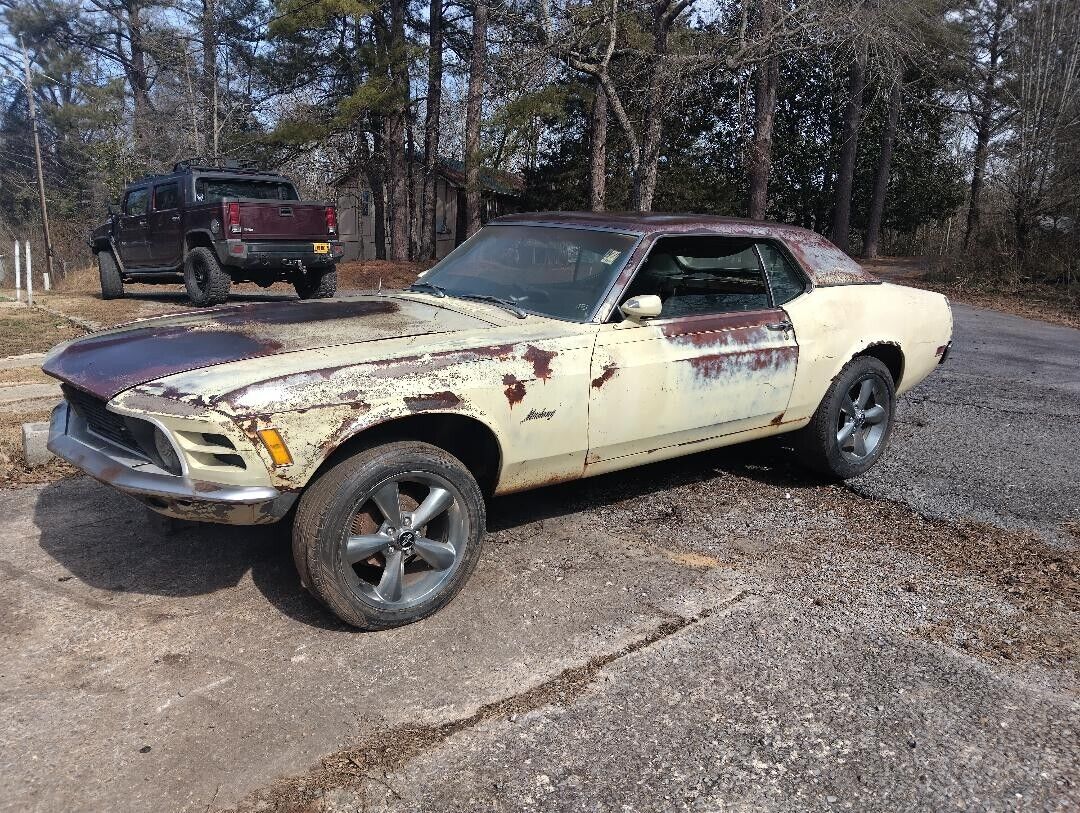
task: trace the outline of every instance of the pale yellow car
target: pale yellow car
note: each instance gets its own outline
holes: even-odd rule
[[[818,234],[790,226],[692,215],[555,213],[504,217],[484,227],[407,290],[323,301],[244,304],[145,320],[59,345],[46,359],[44,370],[62,381],[65,399],[52,415],[49,446],[54,453],[164,515],[240,525],[292,519],[294,557],[304,585],[343,620],[360,628],[385,628],[424,618],[451,600],[476,566],[485,532],[485,498],[608,472],[770,435],[792,432],[801,460],[830,477],[861,475],[881,457],[892,426],[896,397],[920,382],[948,356],[953,325],[948,301],[939,294],[879,282]]]

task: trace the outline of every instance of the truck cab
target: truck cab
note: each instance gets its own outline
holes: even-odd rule
[[[301,299],[331,297],[336,291],[336,263],[343,253],[337,230],[336,208],[330,203],[301,201],[294,184],[287,177],[231,163],[187,161],[176,164],[171,173],[144,177],[128,185],[117,210],[110,213],[110,219],[91,234],[89,244],[98,261],[103,298],[123,297],[124,283],[183,283],[195,305],[213,305],[226,301],[232,282],[253,282],[265,288],[276,282],[291,282]]]

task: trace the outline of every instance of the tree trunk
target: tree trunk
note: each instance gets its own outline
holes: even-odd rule
[[[387,256],[385,221],[386,217],[385,206],[385,183],[382,168],[385,162],[385,154],[383,146],[382,123],[377,117],[373,116],[371,125],[374,150],[369,154],[367,150],[367,133],[361,133],[362,152],[365,156],[365,171],[371,191],[373,230],[373,236],[375,247],[375,258],[385,260]]]
[[[421,235],[420,260],[431,260],[435,258],[437,241],[436,228],[437,204],[436,200],[438,155],[440,138],[443,61],[442,0],[432,0],[430,4],[429,31],[428,78],[424,139],[424,171],[422,197]]]
[[[881,142],[881,146],[868,217],[863,253],[866,258],[872,259],[877,256],[887,190],[891,171],[891,162],[895,137],[901,106],[901,89],[902,77],[898,75],[894,80],[890,93],[886,120]]]
[[[847,105],[845,106],[841,146],[834,203],[833,218],[830,240],[841,249],[847,252],[850,242],[850,216],[852,191],[857,151],[857,142],[862,110],[862,99],[865,82],[865,57],[860,53],[852,64],[849,80]]]
[[[390,212],[390,238],[389,259],[400,261],[409,259],[409,201],[405,141],[409,82],[405,34],[405,0],[392,0],[389,4],[390,18],[386,52],[390,82],[393,89],[384,117],[384,147],[386,154],[387,183]]]
[[[976,122],[976,140],[973,161],[973,168],[969,194],[969,207],[962,246],[966,249],[971,238],[978,230],[980,219],[980,200],[988,162],[989,142],[992,134],[993,118],[995,103],[995,86],[997,69],[1001,55],[1001,35],[1006,15],[1008,0],[998,0],[995,6],[987,49],[988,64],[979,101],[980,107]]]
[[[481,146],[480,142],[482,109],[487,50],[487,20],[488,12],[486,0],[475,0],[472,30],[472,48],[467,95],[465,131],[465,168],[466,236],[470,236],[482,226],[481,210],[482,200],[481,177]]]
[[[774,55],[757,67],[754,77],[755,94],[754,128],[749,151],[749,191],[748,216],[752,219],[763,220],[766,215],[768,196],[768,187],[771,170],[771,154],[779,75],[779,61]]]
[[[597,81],[595,88],[590,135],[590,209],[597,212],[605,210],[606,187],[608,106],[606,94],[601,83]]]

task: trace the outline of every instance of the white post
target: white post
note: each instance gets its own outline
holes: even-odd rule
[[[31,253],[31,247],[28,240],[24,242],[25,254],[25,265],[28,300],[28,306],[33,306],[33,287],[32,276]]]
[[[14,240],[15,279],[16,301],[21,301],[21,285],[20,244],[18,240]]]

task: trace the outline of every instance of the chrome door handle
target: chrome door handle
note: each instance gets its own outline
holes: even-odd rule
[[[777,323],[769,323],[765,325],[766,328],[773,331],[788,331],[793,329],[793,324],[789,321],[785,320]]]
[[[174,215],[169,219],[173,222],[179,222],[181,218],[180,217],[179,215]]]

